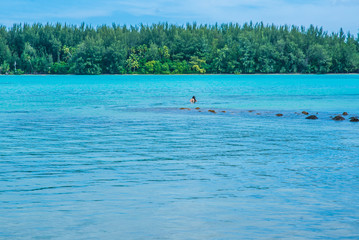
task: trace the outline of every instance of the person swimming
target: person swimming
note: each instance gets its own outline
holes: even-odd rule
[[[193,96],[190,101],[192,103],[196,103],[197,101],[195,97],[196,96]]]

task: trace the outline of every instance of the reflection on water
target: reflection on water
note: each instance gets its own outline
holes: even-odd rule
[[[0,238],[9,239],[43,238],[48,239],[254,239],[263,238],[330,239],[359,239],[359,138],[359,124],[347,121],[337,122],[330,120],[330,115],[347,111],[353,116],[359,113],[359,102],[354,100],[359,92],[359,78],[355,76],[339,76],[340,81],[332,76],[279,76],[258,77],[259,83],[253,80],[254,76],[225,76],[226,82],[219,76],[198,77],[194,76],[161,76],[156,83],[156,76],[114,76],[82,77],[75,76],[57,77],[1,77],[0,82],[7,82],[0,89]],[[319,119],[312,121],[294,113],[302,110],[319,111]],[[218,113],[179,110],[180,106],[192,108],[199,106],[204,110],[215,109]],[[196,95],[199,104],[191,105],[187,98]],[[249,89],[256,89],[261,86],[254,96]],[[279,110],[284,117],[275,117]],[[330,99],[338,99],[333,106]],[[213,91],[215,85],[221,90]],[[247,109],[256,109],[251,114]],[[219,99],[227,99],[227,104]],[[263,115],[256,115],[259,110]],[[226,96],[231,96],[232,102]]]

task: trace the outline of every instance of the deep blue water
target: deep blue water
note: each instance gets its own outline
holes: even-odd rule
[[[0,76],[0,239],[359,239],[359,123],[349,122],[348,117],[359,115],[359,75],[321,75],[239,76]],[[335,122],[329,118],[345,111],[349,113],[345,121]],[[319,120],[306,120],[304,115],[298,113],[304,110],[317,115]],[[195,94],[197,104],[190,104],[189,99]],[[275,117],[276,113],[283,113],[283,117]],[[215,110],[217,114],[209,113],[209,109]]]

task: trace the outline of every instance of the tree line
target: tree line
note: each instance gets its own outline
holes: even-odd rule
[[[0,26],[0,74],[154,74],[202,74],[206,73],[217,74],[288,73],[350,73],[359,72],[359,36],[355,37],[349,33],[345,34],[342,29],[337,33],[329,34],[321,28],[311,26],[307,29],[303,27],[291,26],[281,26],[247,23],[243,25],[236,24],[206,25],[188,24],[183,26],[173,25],[166,23],[134,26],[118,25],[92,27],[84,24],[78,25],[56,24],[16,24],[9,28]]]

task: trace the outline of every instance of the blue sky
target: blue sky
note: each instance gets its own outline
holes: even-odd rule
[[[0,25],[11,26],[15,23],[29,23],[40,22],[80,24],[82,22],[88,23],[94,26],[111,23],[132,25],[141,23],[148,24],[166,21],[170,23],[181,25],[188,22],[207,23],[212,24],[216,22],[220,23],[235,22],[242,24],[249,21],[258,22],[262,21],[266,24],[309,26],[311,24],[322,26],[329,32],[338,32],[341,26],[345,32],[349,31],[354,34],[359,33],[359,0],[234,0],[121,0],[1,0],[0,13]]]

